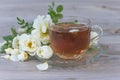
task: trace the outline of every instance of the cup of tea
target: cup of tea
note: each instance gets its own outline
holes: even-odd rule
[[[51,48],[53,49],[54,53],[55,54],[61,58],[66,59],[78,59],[82,58],[82,57],[88,49],[90,42],[90,34],[93,29],[91,21],[89,19],[81,17],[69,17],[62,19],[60,22],[54,25],[49,27],[49,31],[50,37]]]

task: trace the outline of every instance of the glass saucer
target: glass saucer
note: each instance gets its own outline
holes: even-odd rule
[[[82,57],[80,60],[68,60],[62,59],[55,55],[51,58],[48,60],[47,59],[49,65],[53,67],[67,68],[70,67],[74,67],[78,66],[76,67],[88,64],[93,62],[99,58],[104,52],[106,48],[106,46],[101,44],[96,46],[95,46],[87,50],[87,51]],[[45,62],[46,60],[43,60],[37,57],[35,57],[41,61],[41,62]]]

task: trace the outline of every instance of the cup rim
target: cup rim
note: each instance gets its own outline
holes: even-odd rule
[[[78,16],[66,16],[58,21],[60,22],[58,23],[57,24],[67,22],[76,22],[79,24],[84,24],[84,23],[83,23],[79,21],[84,21],[85,23],[86,26],[87,25],[89,27],[93,26],[92,25],[92,23],[90,19],[86,17]],[[70,21],[70,20],[71,20],[72,21]],[[56,25],[56,24],[55,24],[55,25]]]

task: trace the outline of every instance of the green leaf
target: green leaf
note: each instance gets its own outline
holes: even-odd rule
[[[62,19],[63,17],[63,15],[61,14],[56,14],[56,18],[58,19]]]
[[[52,6],[54,9],[55,4],[53,0],[52,2]]]
[[[30,34],[33,29],[33,22],[31,23],[26,22],[24,19],[21,19],[17,17],[18,23],[21,27],[21,28],[25,28],[26,29],[26,33]],[[52,7],[50,6],[49,5],[49,10],[52,11]]]
[[[16,22],[20,25],[24,24],[21,22],[20,22]]]
[[[28,28],[33,28],[33,25],[32,27],[33,23],[29,23],[28,26]]]
[[[19,22],[24,22],[24,19],[20,19],[18,16],[17,19]]]
[[[24,20],[20,22],[16,22],[20,25],[22,25],[26,22]]]
[[[55,7],[55,3],[53,2],[52,1],[51,5],[48,6],[48,14],[51,16],[52,22],[56,24],[57,22],[58,24],[59,19],[62,19],[63,17],[64,16],[60,13],[63,11],[63,6],[61,5],[57,5],[59,6]],[[56,9],[56,10],[55,11],[55,9]]]
[[[28,26],[27,33],[31,33],[32,29],[33,30],[35,29],[33,27],[29,27]]]
[[[5,48],[6,50],[8,48],[8,44],[4,44],[1,48],[2,52],[5,52]]]
[[[12,36],[15,37],[16,37],[18,33],[17,32],[15,28],[11,28]]]
[[[58,13],[63,11],[63,7],[64,6],[60,5],[58,6],[57,6],[56,10]]]
[[[21,25],[25,24],[25,20],[23,19],[19,19],[21,18],[17,17],[18,22],[16,22],[20,25]]]
[[[3,50],[1,50],[0,53],[5,53],[5,51]]]
[[[73,21],[76,23],[79,21],[77,20]]]
[[[21,20],[18,16],[17,19],[17,20],[21,22]]]
[[[21,26],[21,28],[26,28],[28,26]]]
[[[54,10],[49,4],[48,9],[50,11],[54,11]]]
[[[9,41],[13,40],[13,37],[10,35],[6,35],[8,36],[3,36],[3,38],[5,41]]]
[[[54,11],[52,11],[48,14],[50,15],[52,19],[56,17],[56,12]]]
[[[52,23],[56,23],[54,24],[58,23],[58,19],[54,18],[52,21],[54,22]]]
[[[21,26],[21,28],[25,28],[29,25],[27,21],[26,24],[25,22],[23,26]]]

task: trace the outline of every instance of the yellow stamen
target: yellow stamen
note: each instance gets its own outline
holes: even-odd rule
[[[29,48],[32,48],[32,42],[29,42],[28,45]]]

